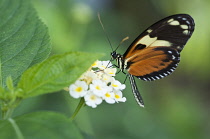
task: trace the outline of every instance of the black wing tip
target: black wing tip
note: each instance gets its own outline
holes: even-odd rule
[[[188,21],[190,26],[191,26],[191,30],[189,31],[193,32],[195,27],[195,23],[194,20],[191,15],[183,13],[179,13],[181,14],[176,14],[163,18],[165,19],[159,20],[161,21],[172,18],[177,19],[182,19],[182,21]],[[191,32],[190,37],[192,34]]]
[[[177,18],[183,18],[184,17],[188,19],[187,21],[189,21],[191,25],[192,27],[193,25],[193,29],[192,29],[194,32],[194,28],[195,24],[194,20],[191,15],[183,13],[181,14],[177,14],[166,17],[167,18],[172,18],[176,17]]]
[[[184,13],[181,13],[177,14],[171,15],[165,18],[176,17],[180,17],[178,16],[183,17],[187,17],[191,19],[192,20],[194,20],[191,15]]]

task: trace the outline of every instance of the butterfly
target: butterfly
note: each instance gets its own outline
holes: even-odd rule
[[[111,54],[112,60],[117,60],[117,65],[123,73],[127,74],[130,80],[131,88],[132,86],[132,91],[137,102],[141,107],[144,107],[144,103],[142,97],[139,92],[135,81],[134,76],[144,81],[152,81],[160,79],[165,77],[171,74],[175,70],[178,65],[180,61],[180,53],[191,36],[194,30],[195,25],[193,19],[190,15],[186,14],[178,14],[169,16],[155,23],[148,28],[135,39],[131,44],[123,55],[119,54],[114,50]],[[125,73],[126,69],[127,73]]]

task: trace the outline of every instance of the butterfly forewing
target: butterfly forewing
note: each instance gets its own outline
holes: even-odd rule
[[[125,67],[131,75],[133,75],[141,79],[146,81],[150,81],[162,78],[168,75],[174,71],[178,64],[180,60],[180,53],[186,43],[191,36],[194,30],[194,21],[189,15],[185,14],[179,14],[177,15],[170,16],[163,19],[154,24],[137,37],[127,50],[123,56],[124,62],[126,66]]]
[[[126,58],[130,56],[137,51],[142,49],[143,48],[147,47],[162,46],[171,47],[178,50],[180,52],[183,48],[186,43],[191,36],[194,30],[194,22],[191,16],[190,16],[186,14],[180,14],[176,15],[173,15],[165,18],[157,22],[151,26],[138,36],[129,47],[123,56]]]

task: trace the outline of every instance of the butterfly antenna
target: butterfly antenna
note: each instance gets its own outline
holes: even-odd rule
[[[128,35],[126,38],[125,36],[124,40],[123,38],[115,50],[116,51],[123,42],[129,39]]]
[[[113,52],[113,46],[112,48],[111,42],[106,31],[105,30],[105,29],[100,17],[100,13],[98,13],[98,18],[102,28],[107,39],[111,47],[111,48]]]

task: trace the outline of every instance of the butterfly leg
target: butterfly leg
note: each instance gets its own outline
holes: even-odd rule
[[[113,60],[110,60],[106,67],[106,68],[117,67],[117,65],[115,65],[111,63],[111,62]],[[109,66],[108,66],[110,63],[113,65]]]
[[[120,70],[115,74],[117,74],[122,71],[122,73],[126,74],[126,79],[127,77],[127,75],[122,69]]]
[[[128,76],[130,75],[126,74],[126,77],[123,83],[124,85],[126,81]]]
[[[134,75],[128,74],[130,81],[130,82],[132,89],[133,94],[138,104],[142,107],[144,107],[144,104],[142,96],[140,95],[140,91],[139,93],[134,77],[132,76]]]
[[[117,73],[116,71],[116,74],[120,73],[121,70],[120,69]]]
[[[107,68],[114,67],[119,68],[119,66],[114,64],[111,66]]]
[[[119,66],[114,64],[111,66],[114,67],[119,68]],[[115,73],[117,74],[121,71],[123,70],[120,70]],[[124,72],[123,71],[123,73],[124,73]]]

